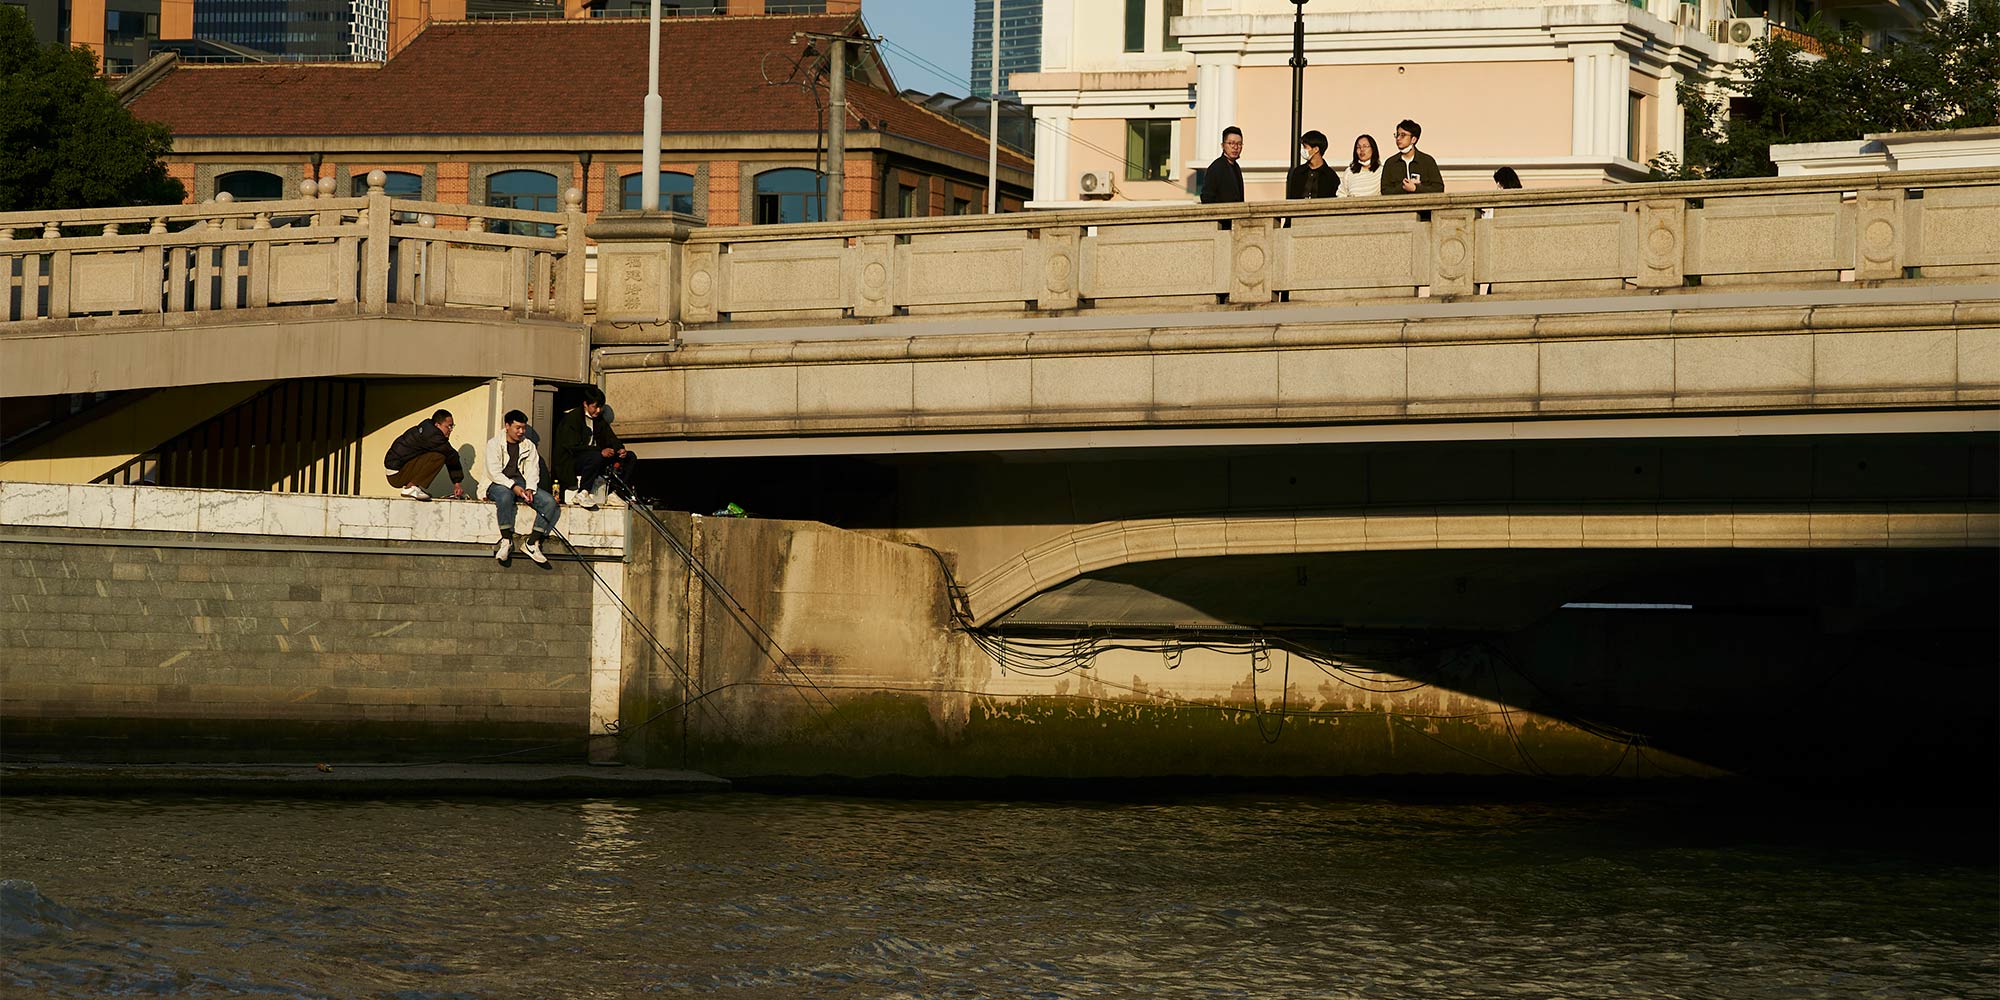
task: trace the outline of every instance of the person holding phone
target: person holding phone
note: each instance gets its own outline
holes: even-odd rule
[[[1400,153],[1389,158],[1382,172],[1382,190],[1387,194],[1442,193],[1445,189],[1439,168],[1434,158],[1416,148],[1421,134],[1421,125],[1410,119],[1405,119],[1397,125],[1393,138]]]

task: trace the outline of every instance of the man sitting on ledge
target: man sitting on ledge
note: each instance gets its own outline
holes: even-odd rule
[[[464,498],[464,474],[460,460],[449,439],[455,423],[452,413],[439,408],[429,420],[420,422],[399,436],[391,445],[385,455],[388,485],[399,489],[402,496],[421,501],[432,499],[422,485],[432,482],[441,468],[448,468],[453,486],[452,498]]]
[[[504,415],[502,433],[488,442],[484,458],[489,481],[487,497],[496,504],[500,537],[494,553],[496,560],[507,563],[512,548],[517,502],[530,503],[536,512],[533,531],[521,548],[534,562],[545,565],[548,561],[540,548],[540,542],[552,530],[559,515],[556,499],[549,491],[540,489],[540,458],[536,444],[525,440],[528,428],[528,418],[520,410],[510,410]]]
[[[568,499],[587,509],[596,507],[606,494],[606,476],[614,472],[626,482],[630,481],[635,456],[623,447],[612,426],[609,414],[604,412],[605,396],[601,389],[593,385],[584,387],[580,406],[562,415],[555,432],[556,470],[565,485],[575,476],[576,489]]]

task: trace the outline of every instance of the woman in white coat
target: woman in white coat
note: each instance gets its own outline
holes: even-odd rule
[[[1371,135],[1363,134],[1356,137],[1354,144],[1352,163],[1343,173],[1338,197],[1376,196],[1381,194],[1381,161],[1376,142]]]

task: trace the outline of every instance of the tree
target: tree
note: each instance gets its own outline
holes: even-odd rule
[[[97,72],[96,58],[87,48],[38,45],[24,12],[16,5],[0,3],[0,212],[179,203],[186,198],[182,184],[168,175],[161,158],[171,150],[168,127],[134,118]]]
[[[1677,179],[1769,176],[1777,173],[1768,153],[1772,144],[1854,140],[1871,133],[1938,130],[2000,124],[2000,0],[1972,0],[1927,22],[1917,37],[1877,52],[1864,48],[1858,28],[1813,31],[1825,56],[1812,59],[1788,38],[1778,37],[1753,43],[1753,58],[1740,66],[1741,79],[1724,81],[1716,95],[1682,80],[1676,91],[1686,115],[1685,159],[1662,156],[1649,163],[1654,179]]]

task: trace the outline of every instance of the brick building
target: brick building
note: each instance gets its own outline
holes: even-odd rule
[[[238,200],[290,196],[308,176],[333,180],[340,194],[358,193],[370,169],[388,171],[390,194],[446,202],[554,210],[568,187],[581,189],[589,213],[636,207],[640,180],[642,109],[647,77],[647,24],[641,19],[433,22],[386,64],[177,64],[135,82],[125,96],[135,115],[170,125],[175,137],[170,167],[197,202],[227,191]],[[712,226],[823,219],[825,54],[797,32],[864,34],[858,14],[683,17],[667,21],[662,30],[663,206],[705,218]],[[970,214],[985,210],[986,144],[983,136],[900,95],[883,65],[865,47],[855,47],[849,84],[844,209],[848,219]],[[1032,191],[1032,161],[1005,149],[999,154],[1002,210],[1017,210]]]

